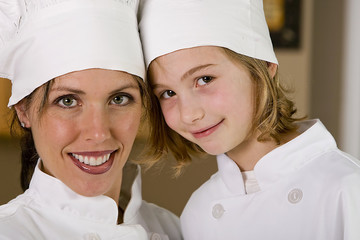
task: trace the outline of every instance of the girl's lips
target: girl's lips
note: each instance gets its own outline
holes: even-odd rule
[[[69,154],[70,158],[72,159],[73,163],[83,171],[90,174],[102,174],[108,171],[111,167],[114,161],[115,153],[117,151],[105,151],[103,152],[94,152],[90,153],[88,152],[85,154],[77,153],[73,153]],[[88,163],[88,164],[84,161],[82,160],[86,157],[90,159],[92,157],[94,158],[104,156],[104,162],[100,164],[97,164],[93,166]],[[80,156],[82,156],[81,161],[79,160]],[[106,157],[109,153],[110,155],[111,156],[107,157]]]
[[[203,130],[198,131],[194,132],[192,132],[192,135],[196,138],[198,139],[201,138],[208,136],[213,133],[213,132],[217,130],[217,129],[221,124],[224,120],[224,119],[222,120],[218,123],[210,127]]]

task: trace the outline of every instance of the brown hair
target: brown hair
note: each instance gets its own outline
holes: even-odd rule
[[[21,174],[20,176],[21,186],[24,192],[28,188],[36,165],[39,158],[39,156],[36,150],[31,130],[30,128],[24,128],[20,127],[20,122],[16,113],[16,112],[13,106],[12,111],[12,117],[10,125],[10,131],[12,136],[20,138],[21,156]],[[35,92],[41,91],[42,99],[38,111],[40,117],[43,112],[48,101],[48,95],[54,80],[54,78],[46,83],[34,90],[31,94],[27,96],[20,101],[24,101],[25,110],[28,110],[30,106],[34,99]],[[149,98],[149,94],[146,86],[143,80],[139,77],[133,75],[134,79],[138,82],[143,108],[146,110],[143,112],[142,121],[148,115],[150,102]]]
[[[293,123],[299,119],[292,117],[296,110],[292,101],[287,98],[285,94],[290,91],[284,88],[280,82],[278,71],[276,71],[275,76],[271,77],[268,70],[269,63],[265,61],[242,55],[225,48],[221,48],[226,56],[237,64],[240,64],[248,70],[255,86],[255,101],[252,132],[259,130],[261,133],[257,140],[262,141],[273,140],[280,144],[280,135],[294,130],[298,127]],[[151,96],[152,110],[149,116],[150,126],[148,154],[148,167],[158,162],[170,152],[174,156],[177,163],[175,167],[175,175],[179,175],[183,167],[191,162],[191,155],[198,156],[205,152],[199,146],[189,141],[168,127],[162,114],[160,104],[157,98],[152,92],[149,74],[148,75],[148,86]]]
[[[20,182],[24,192],[29,186],[31,178],[39,157],[35,147],[35,145],[32,134],[31,129],[25,128],[20,127],[20,122],[14,107],[12,109],[12,118],[10,126],[10,132],[12,136],[20,138],[21,156],[21,167]],[[43,91],[42,98],[38,113],[41,115],[43,113],[44,107],[47,102],[48,93],[50,88],[53,83],[53,80],[51,80],[46,83],[40,87],[34,90],[31,94],[27,96],[20,101],[24,101],[25,111],[28,110],[35,95],[35,92],[39,91]]]

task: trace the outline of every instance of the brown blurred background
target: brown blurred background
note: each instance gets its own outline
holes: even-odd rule
[[[345,24],[347,4],[353,0],[344,1],[340,0],[264,0],[264,5],[274,41],[275,49],[280,65],[280,73],[283,80],[296,90],[293,96],[299,111],[299,115],[307,115],[312,118],[320,118],[339,143],[341,148],[345,141],[343,132],[342,121],[344,98],[342,91],[344,84],[344,73],[343,62],[346,55],[346,44]],[[210,156],[204,159],[195,159],[193,164],[187,168],[182,176],[177,179],[173,179],[170,167],[174,161],[170,158],[161,170],[152,169],[143,174],[143,198],[169,209],[179,216],[190,194],[205,181],[217,170],[215,158]],[[17,144],[17,140],[11,139],[8,133],[8,110],[6,106],[10,95],[10,82],[4,79],[0,79],[0,204],[3,204],[21,193],[19,181],[19,156],[20,152]],[[136,142],[132,155],[135,156],[143,146],[145,137],[141,135]]]

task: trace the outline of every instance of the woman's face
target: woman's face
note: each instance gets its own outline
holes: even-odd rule
[[[21,105],[16,107],[20,120],[25,122],[26,126],[31,128],[37,152],[42,160],[42,170],[48,174],[56,177],[77,193],[86,196],[95,196],[104,194],[117,199],[121,187],[122,171],[124,165],[127,160],[139,127],[142,109],[142,105],[139,87],[137,81],[129,74],[118,71],[98,69],[89,69],[67,74],[55,79],[49,91],[48,101],[40,115],[38,111],[43,94],[40,88],[35,94],[29,109],[22,113],[20,112],[25,109]]]
[[[249,72],[242,66],[236,63],[227,56],[221,48],[215,47],[197,47],[181,50],[159,57],[150,65],[150,76],[155,94],[159,100],[165,120],[168,126],[188,140],[197,144],[205,151],[214,155],[231,151],[244,146],[249,136],[252,124],[254,105],[254,87]]]

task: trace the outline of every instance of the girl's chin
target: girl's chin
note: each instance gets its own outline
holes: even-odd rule
[[[200,143],[196,143],[200,148],[208,154],[213,155],[219,155],[231,150],[231,148],[223,145],[224,144],[219,141],[211,141],[213,142]]]
[[[216,149],[209,147],[202,147],[200,146],[207,154],[216,156],[222,154],[226,152],[227,151],[225,151],[221,149]]]

